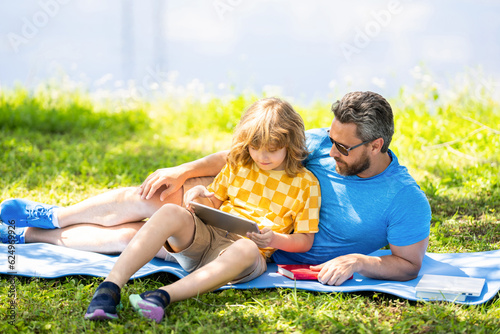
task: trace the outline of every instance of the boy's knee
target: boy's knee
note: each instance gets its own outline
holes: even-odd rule
[[[171,226],[177,226],[181,228],[185,226],[185,222],[186,217],[191,217],[186,215],[188,214],[186,209],[180,206],[175,204],[168,203],[159,208],[155,215],[155,216],[159,216],[160,219],[156,220],[158,224],[162,224],[167,223]]]
[[[162,215],[164,217],[176,217],[180,215],[182,215],[186,213],[186,209],[176,204],[169,203],[165,203],[162,207],[158,209],[157,213],[158,215]]]
[[[248,239],[240,239],[235,241],[233,245],[234,251],[237,256],[243,261],[250,263],[248,264],[253,264],[257,259],[260,255],[260,251],[256,244],[252,241]]]

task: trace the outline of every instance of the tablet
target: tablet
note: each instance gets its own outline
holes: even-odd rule
[[[480,296],[482,290],[486,279],[479,278],[463,277],[454,276],[436,275],[424,274],[416,287],[416,297],[422,297],[420,298],[441,300],[445,299],[450,300],[464,301],[467,296]]]
[[[256,222],[232,214],[192,201],[189,204],[193,208],[195,213],[204,223],[217,227],[221,229],[241,235],[245,236],[247,232],[261,233]]]

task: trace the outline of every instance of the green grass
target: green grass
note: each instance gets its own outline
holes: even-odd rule
[[[146,176],[158,168],[173,166],[228,147],[232,130],[243,112],[258,96],[240,96],[224,99],[215,97],[205,102],[189,99],[127,103],[111,100],[98,102],[85,90],[69,90],[56,85],[45,85],[30,93],[22,87],[0,90],[0,199],[20,197],[67,206],[110,188],[140,184]],[[159,325],[142,319],[130,309],[126,295],[165,285],[175,279],[163,273],[132,281],[124,289],[124,308],[118,321],[100,323],[83,321],[83,315],[94,291],[101,279],[77,276],[54,279],[18,278],[14,280],[17,293],[14,326],[9,325],[8,295],[13,283],[8,276],[0,276],[0,332],[70,333],[95,332],[131,333],[136,332],[199,332],[204,333],[261,332],[326,333],[336,332],[371,333],[451,333],[500,333],[500,299],[498,295],[486,304],[478,306],[457,305],[444,302],[412,302],[381,293],[324,294],[284,289],[215,292],[169,306],[167,319]],[[396,133],[391,147],[416,179],[428,197],[433,211],[429,251],[438,253],[486,251],[500,249],[500,155],[499,102],[486,95],[479,96],[457,88],[451,94],[421,87],[413,91],[402,89],[400,95],[391,100],[395,113]],[[328,126],[331,121],[328,102],[319,101],[309,106],[296,106],[309,128]]]

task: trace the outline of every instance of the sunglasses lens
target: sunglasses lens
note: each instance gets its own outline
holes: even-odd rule
[[[335,145],[337,149],[342,155],[347,156],[348,156],[348,152],[345,147],[344,147],[337,143],[335,143]]]
[[[346,148],[342,146],[338,143],[334,141],[330,136],[329,138],[331,142],[333,146],[333,144],[334,144],[339,152],[343,155],[346,156],[348,156],[348,152]]]

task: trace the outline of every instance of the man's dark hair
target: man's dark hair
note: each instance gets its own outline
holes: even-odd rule
[[[385,98],[375,92],[354,92],[346,94],[340,101],[336,101],[332,106],[332,111],[339,122],[344,123],[353,123],[357,125],[357,136],[363,141],[374,140],[378,138],[383,138],[384,143],[380,152],[386,153],[388,149],[394,133],[394,122],[392,108]]]

